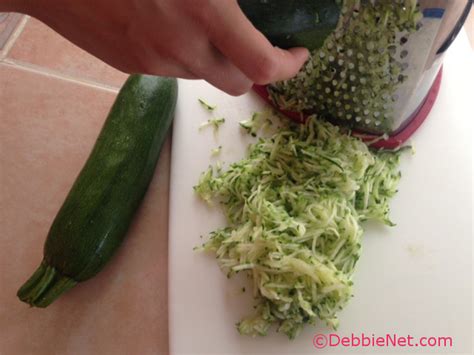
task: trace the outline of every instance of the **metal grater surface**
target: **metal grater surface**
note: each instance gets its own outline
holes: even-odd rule
[[[394,108],[400,96],[399,88],[407,81],[410,64],[409,42],[410,36],[422,27],[421,21],[423,15],[416,0],[375,0],[371,1],[347,0],[342,3],[341,17],[335,32],[329,36],[323,47],[313,52],[310,59],[296,77],[290,80],[277,83],[268,87],[271,98],[278,107],[291,111],[316,113],[338,123],[343,123],[360,130],[371,133],[391,133],[397,128]]]

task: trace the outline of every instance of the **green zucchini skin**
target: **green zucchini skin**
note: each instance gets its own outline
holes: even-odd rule
[[[286,49],[294,47],[304,47],[313,50],[321,47],[329,34],[334,31],[339,20],[340,13],[340,9],[334,0],[237,0],[242,10],[256,28],[264,34],[273,45]]]
[[[44,248],[44,259],[39,269],[19,291],[18,295],[20,299],[34,306],[45,307],[67,289],[96,275],[111,258],[123,241],[135,213],[145,194],[154,172],[160,153],[173,119],[178,93],[178,88],[176,79],[142,75],[131,75],[120,90],[90,155],[52,224]],[[61,284],[66,285],[62,291]]]

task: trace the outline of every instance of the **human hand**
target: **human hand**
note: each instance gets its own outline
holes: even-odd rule
[[[264,84],[289,78],[295,75],[307,59],[308,51],[302,48],[284,50],[273,47],[263,35],[255,29],[239,8],[236,0],[48,0],[0,0],[6,2],[16,2],[16,11],[28,13],[44,22],[75,44],[118,69],[128,73],[141,73],[195,79],[203,79],[222,90],[233,95],[240,95],[249,90],[253,83]]]

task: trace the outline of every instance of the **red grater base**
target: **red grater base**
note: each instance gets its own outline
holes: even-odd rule
[[[386,139],[377,139],[381,137],[377,135],[368,134],[356,131],[352,131],[352,135],[360,138],[365,142],[375,142],[370,144],[371,147],[383,149],[394,149],[405,143],[416,131],[422,124],[430,113],[438,95],[442,79],[443,68],[441,68],[433,84],[426,97],[417,110],[413,114],[404,127]],[[289,111],[281,110],[276,107],[269,97],[266,86],[254,85],[253,90],[269,104],[275,108],[280,112],[289,118],[299,123],[303,122],[309,115]]]

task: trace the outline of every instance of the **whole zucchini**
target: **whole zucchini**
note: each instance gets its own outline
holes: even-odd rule
[[[16,294],[23,301],[37,307],[46,307],[62,294],[80,282],[95,276],[106,264],[121,244],[137,209],[144,196],[153,175],[161,149],[173,119],[178,93],[176,79],[142,75],[131,75],[121,89],[87,161],[71,189],[51,227],[45,244],[43,261],[37,270]]]
[[[340,13],[340,9],[335,0],[237,0],[242,10],[256,28],[264,34],[270,41],[274,45],[284,49],[301,46],[313,50],[321,47],[328,36],[336,27],[339,20]]]

